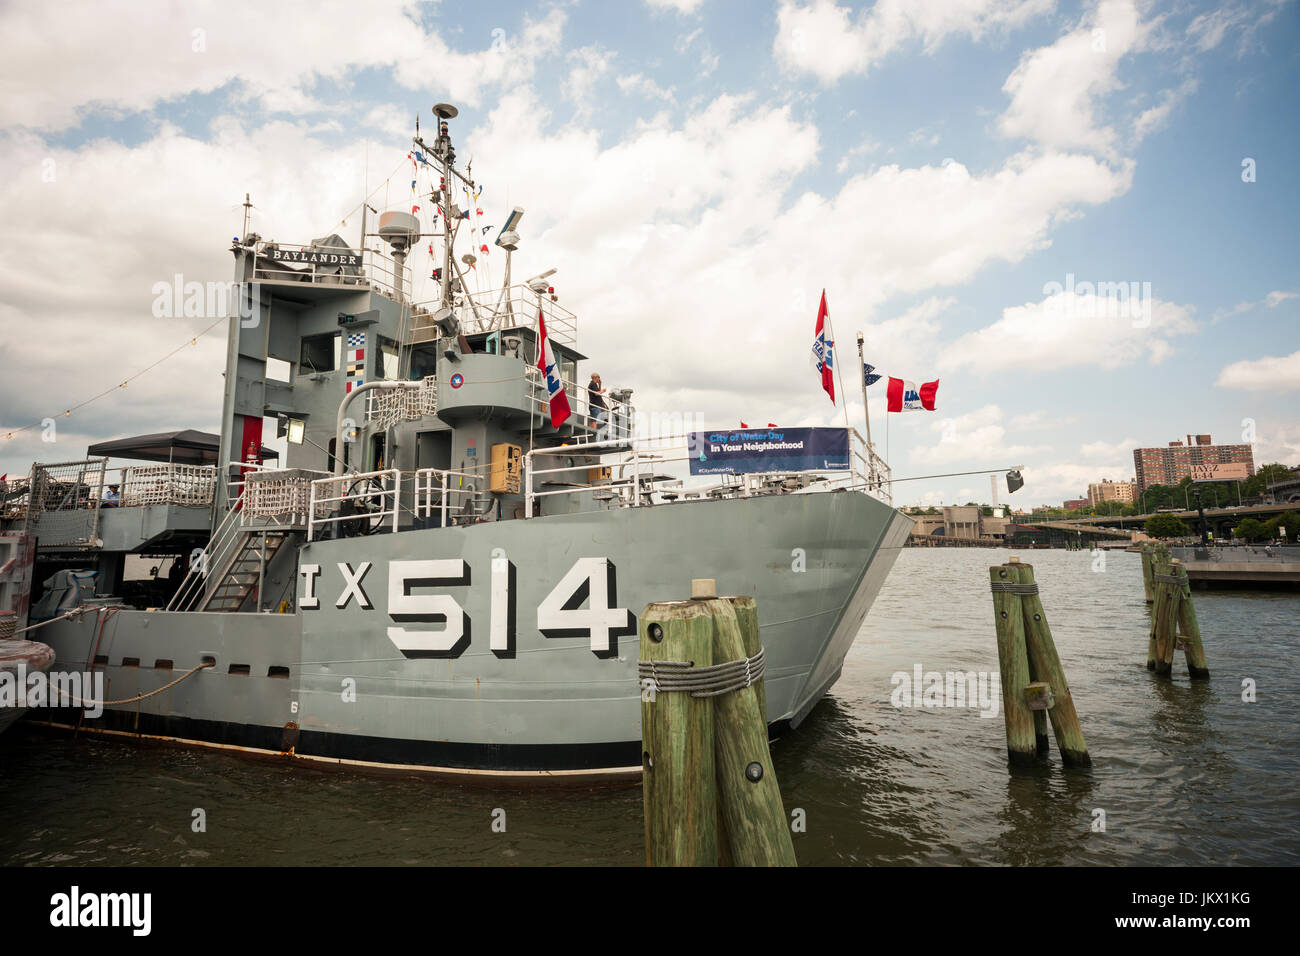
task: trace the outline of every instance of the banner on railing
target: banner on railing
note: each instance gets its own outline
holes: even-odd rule
[[[691,432],[688,436],[691,475],[736,474],[783,471],[822,471],[845,470],[849,469],[849,445],[848,430],[843,428],[771,428],[698,432]]]

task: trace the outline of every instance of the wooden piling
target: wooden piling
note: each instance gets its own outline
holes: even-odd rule
[[[714,707],[712,698],[693,698],[689,693],[642,692],[643,782],[647,866],[714,866],[718,861],[716,769],[714,753]],[[649,604],[639,620],[640,658],[646,661],[691,661],[697,669],[713,664],[713,616],[707,603],[690,601]]]
[[[1157,675],[1167,676],[1171,673],[1175,642],[1175,630],[1178,617],[1178,607],[1182,597],[1181,590],[1172,579],[1173,575],[1172,563],[1165,554],[1156,553],[1153,560],[1153,575],[1155,594],[1151,624],[1148,658],[1148,668],[1154,670]]]
[[[796,866],[792,840],[770,752],[760,679],[757,683],[713,697],[714,715],[714,744],[718,802],[725,831],[725,845],[731,862],[738,866]],[[749,606],[740,608],[743,613],[753,610],[753,628],[757,631],[757,612],[753,599],[723,599],[704,602],[712,614],[713,632],[712,658],[715,665],[751,657],[735,602],[748,600]]]
[[[1029,663],[1029,683],[1027,687],[1027,702],[1033,714],[1035,731],[1036,751],[1037,756],[1042,757],[1047,756],[1049,752],[1048,719],[1046,708],[1038,709],[1034,704],[1036,693],[1033,688],[1043,680],[1042,676],[1036,673],[1031,657]]]
[[[1086,767],[1092,764],[1063,668],[1052,637],[1042,602],[1037,590],[1033,566],[1019,563],[1016,572],[1017,583],[1033,589],[1022,596],[1025,636],[1029,660],[1034,673],[1050,686],[1051,695],[1055,700],[1047,713],[1065,766]]]
[[[1000,585],[1017,584],[1015,563],[990,567],[990,579],[995,588],[993,595],[994,616],[997,639],[1008,758],[1013,765],[1032,764],[1037,752],[1034,717],[1025,700],[1025,690],[1030,681],[1024,618],[1020,593],[995,589]]]
[[[1177,624],[1184,640],[1184,649],[1190,677],[1194,679],[1209,679],[1210,675],[1195,611],[1186,567],[1179,560],[1172,563],[1175,576],[1179,579],[1178,589],[1181,593],[1178,608]]]
[[[762,648],[759,620],[756,599],[748,595],[722,598],[730,603],[735,613],[744,643],[745,655],[753,658]],[[768,719],[766,703],[765,681],[759,679],[755,686],[765,727]]]
[[[1154,599],[1153,568],[1154,546],[1153,542],[1146,541],[1141,544],[1141,566],[1143,578],[1145,601],[1148,605],[1152,604]]]

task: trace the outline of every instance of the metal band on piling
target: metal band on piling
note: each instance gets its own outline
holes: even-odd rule
[[[1007,593],[1021,595],[1037,595],[1039,591],[1036,583],[1026,584],[996,581],[990,584],[991,591],[994,593]]]
[[[651,681],[656,692],[688,692],[692,698],[712,697],[744,689],[763,678],[765,671],[765,650],[760,650],[756,655],[710,666],[697,668],[690,661],[672,661],[638,660],[638,679],[645,688],[647,680]]]
[[[1154,581],[1177,585],[1181,585],[1181,579],[1176,575],[1160,574],[1156,574],[1152,576]]]

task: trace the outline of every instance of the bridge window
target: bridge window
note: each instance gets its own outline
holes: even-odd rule
[[[398,376],[399,354],[397,343],[393,340],[382,336],[378,336],[378,351],[376,369],[376,377],[381,380],[395,380]]]
[[[341,358],[341,335],[337,333],[327,333],[319,335],[304,336],[301,341],[301,360],[299,374],[311,374],[315,372],[333,371],[338,368]]]

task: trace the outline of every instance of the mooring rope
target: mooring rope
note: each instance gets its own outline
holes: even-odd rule
[[[1040,592],[1036,583],[991,582],[990,586],[992,593],[1006,593],[1022,595],[1036,595]]]
[[[83,605],[50,619],[13,631],[13,636],[38,629],[44,626],[83,615],[89,611],[104,607],[111,607],[108,605]]]
[[[87,705],[116,706],[141,701],[167,690],[202,669],[214,667],[216,662],[206,661],[196,666],[167,684],[150,692],[121,700],[103,701],[88,701],[69,694],[67,699],[83,706]]]
[[[689,692],[692,698],[703,698],[717,696],[746,688],[763,678],[765,671],[765,650],[761,649],[756,655],[720,664],[697,668],[691,661],[638,660],[638,676],[643,687],[649,687],[657,692]]]

